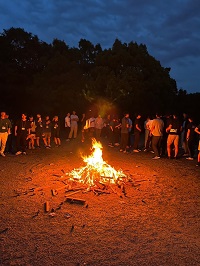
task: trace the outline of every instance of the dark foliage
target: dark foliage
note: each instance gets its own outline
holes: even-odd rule
[[[38,112],[53,115],[53,114],[64,115],[73,109],[77,110],[79,113],[84,112],[92,106],[98,111],[103,109],[106,113],[109,109],[118,108],[121,110],[128,110],[132,113],[154,114],[156,112],[170,112],[173,110],[180,112],[184,111],[188,112],[197,113],[197,108],[200,98],[200,94],[188,94],[183,90],[177,90],[176,81],[170,77],[170,68],[163,68],[160,63],[148,53],[147,48],[143,43],[139,45],[135,42],[131,42],[127,44],[115,39],[112,48],[103,50],[100,44],[94,45],[89,40],[81,39],[77,48],[71,48],[63,41],[56,39],[50,44],[40,41],[37,36],[27,32],[20,28],[11,28],[8,30],[4,30],[0,37],[0,104],[1,110],[5,110],[15,115],[25,110],[29,113],[34,114]]]

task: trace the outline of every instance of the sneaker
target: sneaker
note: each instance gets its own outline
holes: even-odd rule
[[[132,151],[138,153],[140,151],[136,149],[135,149]]]
[[[151,159],[160,159],[160,156],[156,156]]]
[[[126,149],[125,151],[124,149],[123,153],[127,153]]]
[[[118,143],[113,144],[116,146],[117,146],[121,145]]]
[[[27,153],[26,152],[22,152],[23,155],[27,155]]]
[[[154,151],[149,151],[153,154],[154,154]]]
[[[19,151],[15,153],[15,155],[19,155],[23,153],[20,151]]]
[[[186,157],[190,155],[186,153],[185,153],[181,156]]]
[[[3,158],[4,157],[6,156],[2,151],[0,154]]]
[[[193,160],[193,158],[192,157],[188,157],[185,159],[189,160]]]
[[[146,152],[148,150],[146,148],[142,151]]]
[[[118,150],[121,152],[123,152],[123,149]]]

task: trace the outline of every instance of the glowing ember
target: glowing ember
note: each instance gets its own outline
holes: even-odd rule
[[[122,170],[117,171],[103,160],[102,155],[102,144],[94,139],[92,141],[92,151],[93,151],[91,155],[87,157],[83,157],[83,160],[86,164],[87,165],[81,168],[72,170],[69,174],[70,180],[75,180],[85,184],[87,184],[91,186],[98,182],[106,183],[107,182],[111,183],[115,183],[120,180],[120,178],[126,177],[126,176],[122,171]]]

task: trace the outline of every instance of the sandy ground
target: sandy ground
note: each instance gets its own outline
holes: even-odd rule
[[[42,149],[29,151],[27,156],[22,155],[18,156],[10,155],[0,159],[0,265],[63,265],[70,266],[93,265],[97,266],[106,265],[118,266],[145,265],[151,266],[162,265],[191,265],[195,266],[200,265],[200,170],[195,161],[188,161],[183,158],[179,160],[168,160],[164,158],[159,160],[152,160],[152,154],[143,152],[131,155],[120,153],[117,148],[110,148],[105,145],[103,149],[103,159],[117,169],[121,168],[124,172],[132,178],[132,182],[128,182],[125,187],[126,191],[126,196],[121,197],[116,193],[96,195],[92,192],[84,193],[80,192],[73,196],[86,201],[85,205],[77,204],[72,204],[65,202],[67,192],[64,190],[65,174],[73,169],[84,165],[79,152],[88,153],[91,144],[82,144],[77,140],[70,142],[64,142],[60,148],[53,147],[49,150]],[[47,200],[50,204],[50,212],[45,212],[44,205]],[[51,189],[57,189],[59,193],[55,196],[52,195]]]

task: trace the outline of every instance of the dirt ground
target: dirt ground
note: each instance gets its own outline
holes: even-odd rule
[[[126,195],[122,197],[114,193],[97,195],[92,192],[74,194],[78,198],[87,201],[84,205],[65,202],[67,193],[64,188],[66,177],[65,173],[84,165],[79,152],[88,153],[91,143],[82,143],[76,139],[71,142],[63,142],[61,147],[48,150],[43,149],[29,150],[27,155],[0,157],[0,265],[53,265],[80,266],[84,265],[105,266],[127,266],[135,265],[162,266],[169,265],[186,266],[191,265],[195,266],[200,265],[200,168],[195,166],[196,161],[188,161],[184,158],[177,160],[168,160],[164,158],[157,160],[152,160],[152,154],[143,152],[135,154],[126,154],[120,153],[118,148],[111,148],[103,145],[103,159],[117,170],[121,169],[133,179],[125,185]],[[50,205],[50,212],[45,212],[44,205],[48,201]],[[57,189],[58,194],[53,197],[51,189]]]

